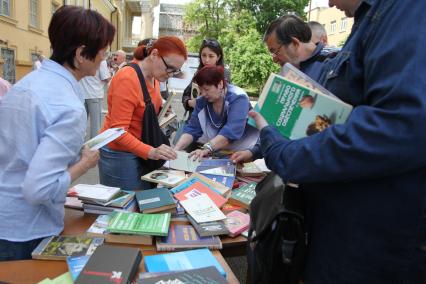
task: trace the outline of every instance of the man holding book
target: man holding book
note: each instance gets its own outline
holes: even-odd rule
[[[426,42],[426,19],[423,14],[426,9],[426,1],[368,0],[330,0],[330,5],[345,11],[347,16],[355,17],[354,29],[341,51],[335,58],[325,63],[320,83],[340,98],[355,107],[346,123],[331,126],[319,133],[293,141],[284,138],[257,113],[251,113],[261,131],[260,140],[267,165],[286,182],[294,182],[303,186],[306,211],[305,215],[308,237],[308,252],[304,278],[304,283],[424,283],[426,278],[426,156],[423,150],[426,140],[424,123],[426,119],[425,72],[426,53],[422,52]],[[412,20],[416,18],[415,29]]]

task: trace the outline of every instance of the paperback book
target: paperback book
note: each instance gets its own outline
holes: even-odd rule
[[[75,283],[78,284],[96,284],[107,283],[124,284],[131,283],[135,277],[137,271],[142,258],[141,251],[137,248],[104,245],[98,248],[89,260],[86,265],[80,273]]]
[[[307,136],[312,135],[325,129],[332,124],[341,124],[345,122],[349,116],[352,109],[352,106],[332,96],[327,95],[317,90],[313,90],[294,81],[272,73],[266,83],[260,96],[257,104],[254,109],[262,115],[270,125],[275,127],[285,137],[291,139],[298,139]],[[248,123],[255,127],[255,121],[250,118]]]
[[[120,192],[120,188],[116,187],[111,187],[99,184],[92,185],[86,184],[77,184],[69,189],[68,196],[75,196],[84,201],[100,202],[105,203],[109,201],[114,198]]]
[[[168,187],[173,187],[175,186],[186,178],[185,172],[183,171],[171,170],[155,170],[141,177],[142,180],[146,180],[147,181],[164,185]]]
[[[226,219],[226,217],[215,204],[206,194],[202,193],[202,194],[182,201],[180,202],[188,214],[198,223],[214,221],[222,220]]]
[[[170,253],[147,256],[144,257],[144,262],[146,270],[150,272],[177,271],[214,266],[224,278],[226,275],[225,271],[214,256],[209,250],[204,248],[204,249],[191,250],[187,251]]]
[[[137,210],[137,204],[136,199],[133,198],[131,201],[126,204],[123,208],[119,208],[110,206],[106,206],[88,203],[84,203],[83,205],[83,209],[85,213],[92,214],[96,214],[100,215],[105,214],[109,214],[116,211],[131,212],[136,212]]]
[[[91,256],[85,255],[83,256],[71,256],[66,258],[68,269],[71,275],[73,281],[75,281],[82,270],[88,261],[90,257]]]
[[[170,190],[173,194],[176,194],[184,190],[189,187],[193,184],[197,182],[199,182],[210,188],[213,191],[225,197],[227,197],[230,193],[230,188],[229,188],[222,184],[214,181],[198,173],[193,173],[193,174],[179,184],[175,187]]]
[[[113,233],[135,234],[140,235],[163,236],[167,236],[171,215],[170,213],[156,214],[128,213],[130,212],[114,212],[114,215],[110,221],[107,228],[108,232]]]
[[[151,213],[169,211],[175,211],[176,205],[173,198],[171,192],[166,188],[156,188],[154,189],[144,190],[136,192],[136,197],[141,214],[142,213]]]
[[[225,223],[227,227],[229,230],[229,236],[234,237],[238,236],[249,228],[250,221],[250,217],[249,214],[242,213],[239,211],[234,211],[226,215],[227,219],[226,217]]]
[[[215,236],[200,237],[195,230],[193,226],[189,225],[171,223],[167,237],[156,238],[156,245],[157,251],[166,251],[183,250],[199,248],[218,249],[222,249],[222,245],[221,241],[219,237]]]
[[[203,268],[186,270],[178,272],[174,272],[162,273],[162,275],[147,277],[145,276],[137,281],[137,284],[157,284],[164,283],[162,284],[171,283],[186,283],[209,284],[224,284],[228,283],[225,279],[214,266],[211,266]]]
[[[225,224],[223,220],[199,223],[195,221],[192,217],[188,215],[188,218],[194,228],[201,237],[214,236],[224,235],[228,235],[229,231]]]
[[[101,148],[116,139],[122,135],[126,132],[123,128],[111,128],[104,131],[86,142],[83,144],[89,146],[90,150],[97,150]]]
[[[203,174],[209,174],[214,175],[227,176],[231,177],[235,176],[236,171],[236,167],[230,159],[206,159],[202,160],[200,165],[196,168],[196,172]]]
[[[251,201],[253,200],[256,195],[255,189],[257,184],[256,182],[252,182],[250,183],[245,185],[239,188],[233,190],[233,191],[229,199],[230,203],[238,205],[244,208],[249,209]]]
[[[52,236],[46,238],[42,240],[38,246],[33,250],[32,255],[32,259],[59,260],[66,260],[66,257],[70,256],[74,256],[91,255],[95,250],[99,246],[104,243],[104,238],[96,238],[85,236]]]
[[[169,163],[169,167],[173,169],[179,170],[187,172],[195,172],[195,170],[200,163],[198,160],[194,161],[193,158],[189,158],[189,153],[182,151],[176,151],[178,157],[174,160],[170,160]]]
[[[206,194],[216,205],[216,206],[220,208],[221,207],[225,204],[227,200],[222,196],[214,191],[212,189],[201,182],[197,181],[197,182],[193,183],[190,185],[185,189],[174,195],[174,197],[180,201],[181,201],[198,196],[202,194]]]

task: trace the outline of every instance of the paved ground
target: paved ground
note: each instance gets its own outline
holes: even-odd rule
[[[247,262],[245,256],[240,257],[231,257],[225,258],[234,273],[241,283],[246,283]],[[87,172],[87,173],[75,181],[73,184],[83,183],[88,184],[94,184],[99,183],[99,179],[98,168],[96,167]],[[173,100],[172,107],[173,111],[177,114],[179,118],[182,118],[184,111],[183,107],[181,103],[181,94],[177,93]],[[107,108],[106,101],[104,104],[105,111]],[[86,132],[89,133],[89,131]]]

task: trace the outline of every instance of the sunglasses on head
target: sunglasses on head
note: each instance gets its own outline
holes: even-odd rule
[[[220,45],[218,41],[213,39],[204,39],[202,43],[204,47],[205,46],[219,47]]]

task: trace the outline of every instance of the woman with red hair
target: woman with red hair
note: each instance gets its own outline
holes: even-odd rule
[[[239,87],[226,83],[224,76],[224,67],[212,65],[204,67],[197,72],[193,80],[199,87],[201,96],[197,98],[194,110],[189,121],[185,126],[182,134],[174,149],[179,150],[186,149],[191,143],[196,142],[204,144],[201,149],[194,150],[191,154],[195,159],[200,159],[218,150],[228,150],[235,151],[250,148],[256,143],[259,135],[257,129],[247,124],[247,118],[250,107],[250,103],[247,94]]]
[[[160,91],[159,82],[163,82],[172,76],[180,73],[180,69],[187,58],[187,53],[184,43],[177,37],[169,36],[161,38],[146,46],[141,44],[134,52],[134,59],[135,67],[126,66],[118,71],[111,81],[108,93],[108,110],[102,130],[115,127],[120,127],[125,129],[127,133],[100,149],[99,171],[101,184],[119,187],[127,190],[146,189],[151,187],[149,183],[141,181],[140,176],[150,171],[150,160],[170,160],[176,158],[176,154],[172,148],[165,144],[155,147],[141,141],[143,131],[150,131],[142,128],[146,106],[143,91],[135,68],[140,68],[152,103],[158,115],[162,102]]]

